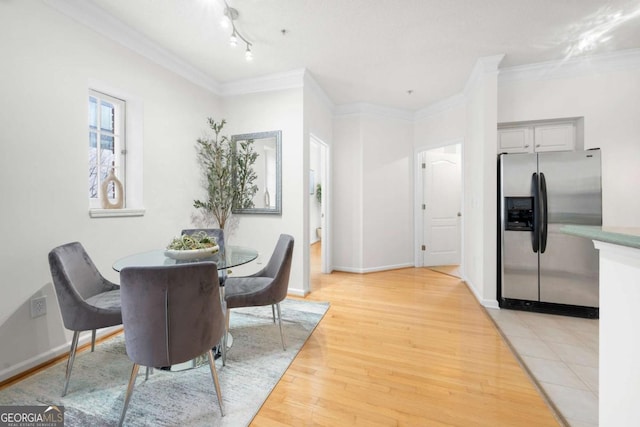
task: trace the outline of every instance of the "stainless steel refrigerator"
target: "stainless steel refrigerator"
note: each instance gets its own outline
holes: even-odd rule
[[[599,258],[591,240],[561,233],[560,229],[567,224],[602,225],[601,176],[601,164],[600,149],[575,152],[549,152],[526,154],[500,154],[499,159],[499,232],[498,298],[500,307],[588,317],[598,317],[599,297]]]

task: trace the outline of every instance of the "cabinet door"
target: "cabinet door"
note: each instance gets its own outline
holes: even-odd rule
[[[532,129],[529,127],[519,127],[515,128],[504,128],[498,130],[498,153],[522,153],[533,152],[532,135]]]
[[[575,144],[575,129],[573,123],[564,123],[559,124],[536,126],[534,129],[535,152],[554,151],[570,151],[574,150]]]

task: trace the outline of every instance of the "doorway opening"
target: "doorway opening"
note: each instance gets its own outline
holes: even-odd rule
[[[461,267],[462,241],[462,146],[461,141],[454,141],[437,148],[427,149],[417,152],[416,195],[416,266],[423,266],[445,274],[457,277],[462,277]]]
[[[311,246],[309,253],[310,261],[310,275],[331,273],[330,261],[330,232],[329,203],[330,199],[329,152],[329,146],[315,136],[310,135],[309,166],[310,170],[309,191],[310,202],[309,207],[309,239]]]

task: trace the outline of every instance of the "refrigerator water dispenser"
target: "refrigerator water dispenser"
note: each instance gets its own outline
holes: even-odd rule
[[[506,221],[505,226],[505,230],[520,231],[533,231],[534,223],[534,197],[505,197],[505,215]]]

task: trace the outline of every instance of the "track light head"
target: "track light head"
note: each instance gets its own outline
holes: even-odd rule
[[[239,15],[238,11],[234,8],[227,6],[226,5],[224,12],[224,16],[221,22],[221,24],[224,20],[229,25],[239,17]],[[224,27],[227,28],[229,27]]]

